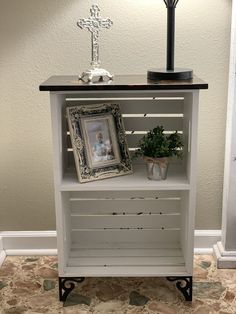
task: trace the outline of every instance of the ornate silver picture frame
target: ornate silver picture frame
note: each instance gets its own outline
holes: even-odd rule
[[[67,116],[70,134],[74,155],[77,173],[80,184],[81,183],[124,175],[132,173],[132,165],[126,140],[125,131],[119,105],[115,104],[104,103],[104,104],[85,105],[67,108]]]

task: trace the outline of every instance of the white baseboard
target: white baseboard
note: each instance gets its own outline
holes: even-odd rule
[[[213,252],[213,245],[214,245],[219,241],[221,241],[222,231],[220,230],[195,230],[194,245],[194,253],[197,254],[212,254]]]
[[[0,268],[3,263],[6,257],[6,253],[3,249],[0,253]]]
[[[44,256],[42,255],[52,256],[57,255],[57,249],[15,249],[16,250],[12,249],[8,250],[5,250],[6,255],[9,256],[32,256],[39,255]]]
[[[0,232],[0,237],[2,237],[3,245],[3,249],[10,253],[10,251],[15,251],[13,250],[20,251],[30,250],[37,251],[50,250],[54,250],[57,248],[56,231],[7,231],[5,232]]]
[[[216,259],[217,263],[217,267],[221,269],[236,269],[236,251],[228,251],[224,250],[224,248],[222,242],[218,241],[213,247],[213,253]]]
[[[13,232],[9,231],[4,232],[0,232],[0,266],[6,256],[13,255],[57,255],[57,246],[56,231],[17,231]],[[194,253],[197,254],[213,254],[213,245],[221,240],[221,230],[195,230]]]
[[[3,248],[3,240],[1,236],[0,237],[0,268],[5,259],[6,255],[6,253],[4,249]]]

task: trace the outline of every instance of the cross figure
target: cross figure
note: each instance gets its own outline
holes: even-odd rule
[[[87,28],[90,33],[91,31],[92,45],[92,60],[91,64],[94,69],[98,68],[100,64],[99,55],[99,45],[98,41],[99,37],[99,31],[103,28],[109,29],[113,24],[113,23],[110,18],[102,19],[100,16],[100,8],[96,5],[92,5],[91,10],[90,8],[91,16],[92,17],[88,18],[80,19],[77,24],[81,29],[83,29]]]

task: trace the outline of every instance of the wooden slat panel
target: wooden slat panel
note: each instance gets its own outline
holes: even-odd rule
[[[133,248],[125,249],[114,248],[110,249],[98,249],[94,248],[92,249],[71,249],[70,253],[69,254],[70,257],[139,257],[144,256],[142,257],[148,256],[152,257],[156,256],[162,257],[166,256],[167,257],[176,256],[174,257],[179,257],[183,255],[182,251],[178,248],[164,249],[149,249],[145,248],[131,249]]]
[[[163,100],[159,99],[161,100],[138,101],[124,101],[116,102],[120,104],[121,111],[123,114],[142,113],[158,113],[163,114],[174,113],[176,114],[183,113],[183,100]]]
[[[181,193],[182,192],[173,190],[171,191],[166,190],[166,191],[157,190],[141,191],[126,191],[122,190],[118,191],[107,191],[103,190],[105,191],[93,191],[93,194],[89,191],[71,191],[70,194],[70,198],[85,199],[101,200],[102,199],[128,199],[137,198],[137,200],[141,199],[150,198],[169,200],[174,199],[180,199],[181,197]]]
[[[151,98],[155,97],[160,99],[161,98],[169,99],[170,98],[182,98],[186,96],[186,92],[184,91],[176,91],[178,92],[171,90],[172,91],[156,90],[141,90],[137,91],[127,90],[123,91],[119,90],[110,90],[104,91],[101,90],[97,91],[79,91],[73,92],[75,93],[66,92],[65,98],[66,102],[70,102],[71,100],[69,99],[73,99],[72,104],[76,101],[81,101],[81,97],[83,102],[88,99],[92,99],[93,103],[95,103],[100,99],[104,99],[101,101],[108,101],[109,98],[115,98],[116,102],[121,99],[123,98],[131,100],[130,98],[136,98],[134,99],[141,98]]]
[[[109,242],[97,243],[93,244],[92,242],[88,242],[84,244],[82,243],[75,242],[71,243],[71,250],[77,250],[86,249],[84,250],[91,249],[96,249],[94,248],[101,250],[106,249],[110,250],[111,249],[115,250],[126,249],[131,250],[136,249],[140,250],[140,248],[151,249],[178,249],[182,248],[180,242],[176,241],[177,242],[167,242],[169,243],[163,242],[149,242],[143,243],[135,242],[131,243],[127,242]]]
[[[93,246],[97,244],[112,243],[130,243],[128,244],[135,243],[156,243],[160,242],[165,243],[169,243],[171,242],[176,244],[179,242],[180,232],[179,230],[166,230],[168,229],[162,230],[107,230],[95,231],[91,230],[85,231],[77,231],[71,232],[72,243],[76,243],[85,247],[92,244]]]
[[[122,119],[124,120],[125,130],[128,131],[148,131],[154,128],[159,125],[159,126],[163,126],[165,130],[173,131],[177,130],[178,131],[182,131],[183,129],[183,118],[156,118],[151,117],[141,118],[138,117],[134,118],[135,117],[129,118],[130,117]]]
[[[145,169],[146,166],[144,165],[146,164],[144,159],[141,156],[137,157],[133,156],[135,155],[135,150],[132,148],[129,149],[130,157],[131,157],[133,166],[136,165],[143,165],[144,169]],[[73,152],[74,151],[68,151],[67,154],[68,154],[67,158],[68,162],[68,169],[73,169],[74,172],[76,172],[75,163]],[[176,157],[172,157],[171,161],[171,165],[182,165],[184,164],[184,160]],[[134,142],[133,147],[137,145]]]
[[[71,205],[72,213],[83,214],[110,214],[115,213],[119,214],[124,213],[130,214],[145,213],[163,213],[180,212],[180,200],[141,200],[143,199],[137,200],[97,200],[77,201],[75,198],[74,201],[71,201]]]
[[[77,100],[79,99],[78,96],[71,97],[70,96],[71,100],[66,100],[66,106],[68,107],[77,106],[98,104],[102,104],[106,102],[109,103],[111,103],[111,101],[98,100],[100,99],[98,98],[95,100],[88,100],[92,98],[91,95],[88,95],[80,98],[83,98],[83,100]]]
[[[141,139],[145,134],[127,134],[126,136],[128,147],[130,151],[130,153],[131,155],[134,151],[134,147],[136,150],[139,146],[139,142]],[[73,155],[73,150],[72,145],[70,139],[68,139],[67,144],[67,149],[68,157],[72,155]]]
[[[174,265],[167,266],[163,265],[161,266],[147,266],[149,267],[143,266],[110,266],[106,267],[102,266],[82,267],[66,267],[64,272],[64,276],[71,277],[75,277],[79,275],[83,277],[150,277],[161,276],[165,277],[169,276],[189,276],[189,272],[187,270],[185,265],[180,266]]]
[[[128,147],[134,148],[132,147],[137,147],[138,143],[141,138],[147,134],[147,131],[144,131],[141,135],[141,133],[136,134],[138,133],[126,134],[127,144],[128,142]],[[69,133],[67,136],[67,148],[72,148],[71,139]],[[181,134],[179,134],[182,139],[183,135]]]
[[[89,105],[93,104],[106,103],[110,103],[119,104],[122,113],[128,114],[133,113],[158,113],[163,114],[174,113],[176,114],[183,113],[183,106],[184,100],[173,97],[174,98],[165,99],[159,98],[155,100],[149,99],[142,100],[138,99],[132,100],[106,100],[108,101],[100,100],[90,100],[74,101],[72,102],[70,101],[65,105],[69,107],[74,106]]]
[[[154,228],[158,229],[167,228],[180,228],[180,215],[178,214],[162,215],[157,215],[86,215],[88,216],[82,215],[72,215],[71,219],[72,229],[96,229],[98,228],[105,229],[116,228],[114,229],[125,228]]]
[[[136,148],[140,145],[139,144],[140,139],[146,134],[127,134],[126,137],[128,145],[128,147],[135,148]],[[180,135],[182,139],[182,134],[180,134]]]
[[[89,258],[85,257],[75,258],[69,258],[68,262],[68,266],[77,266],[82,267],[87,266],[85,267],[96,266],[106,266],[104,267],[111,266],[162,266],[177,265],[179,266],[184,265],[184,261],[183,257],[152,257],[146,256],[148,257],[95,257]]]

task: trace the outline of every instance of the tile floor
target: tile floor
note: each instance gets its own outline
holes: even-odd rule
[[[169,314],[184,313],[195,313],[199,314],[212,313],[236,313],[236,270],[217,270],[212,256],[204,255],[195,256],[193,302],[186,302],[175,287],[174,283],[169,282],[164,278],[89,278],[77,287],[64,304],[58,301],[57,258],[53,256],[34,257],[32,256],[7,257],[0,269],[0,314],[18,314],[25,313],[29,314],[44,313],[66,313],[77,314],[98,313],[102,314],[109,313],[121,314],[162,313]]]

